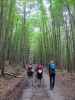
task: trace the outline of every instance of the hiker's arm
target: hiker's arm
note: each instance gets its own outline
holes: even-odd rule
[[[47,66],[47,73],[49,73],[49,63]]]

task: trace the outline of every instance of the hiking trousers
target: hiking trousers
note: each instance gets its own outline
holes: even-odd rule
[[[50,76],[50,89],[53,89],[55,85],[55,75],[56,77],[55,73],[51,73]]]

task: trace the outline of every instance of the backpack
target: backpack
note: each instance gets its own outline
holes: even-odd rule
[[[49,64],[49,70],[51,74],[55,74],[56,65],[54,64]]]
[[[29,67],[28,65],[27,75],[31,77],[33,76],[33,70],[31,64]]]

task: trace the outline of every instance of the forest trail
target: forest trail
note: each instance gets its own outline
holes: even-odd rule
[[[27,82],[26,85],[27,85],[25,89],[23,90],[22,97],[21,96],[20,100],[63,100],[65,99],[61,96],[60,95],[60,91],[57,85],[57,81],[56,84],[56,85],[54,89],[54,90],[51,91],[49,87],[49,81],[47,73],[44,72],[44,74],[41,87],[37,87],[39,86],[34,82],[34,84],[32,87],[30,80],[25,81]],[[37,83],[38,83],[38,82],[37,81]]]

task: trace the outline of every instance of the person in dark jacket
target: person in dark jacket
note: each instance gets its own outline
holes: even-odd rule
[[[51,60],[48,66],[49,73],[50,77],[50,88],[52,91],[55,85],[55,81],[56,71],[56,65],[54,61],[52,60]]]

